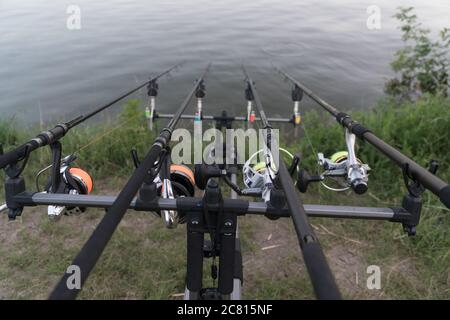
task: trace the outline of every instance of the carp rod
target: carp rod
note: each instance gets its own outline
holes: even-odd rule
[[[352,119],[350,115],[339,110],[324,100],[287,73],[274,66],[275,70],[277,71],[294,85],[303,91],[307,95],[335,118],[337,122],[347,129],[359,138],[369,143],[377,149],[392,161],[402,168],[407,174],[426,188],[436,195],[445,206],[450,209],[450,185],[437,176],[432,172],[424,168],[378,137],[367,128]]]
[[[54,300],[64,300],[75,299],[80,290],[102,253],[110,239],[126,212],[129,206],[145,179],[153,180],[157,173],[150,170],[160,158],[161,154],[168,145],[173,131],[182,115],[189,104],[198,87],[202,85],[205,77],[210,67],[210,63],[196,81],[192,89],[180,106],[172,119],[155,140],[152,145],[146,156],[138,166],[103,218],[98,225],[79,253],[73,261],[72,265],[78,266],[81,272],[80,289],[69,289],[67,283],[71,274],[65,273],[51,294],[49,299]]]
[[[10,151],[3,154],[0,153],[0,169],[18,162],[24,160],[23,168],[31,152],[41,147],[52,144],[62,138],[71,129],[96,115],[144,87],[149,84],[170,73],[170,72],[183,64],[183,62],[181,62],[160,73],[108,103],[84,115],[81,115],[67,122],[58,124],[53,128],[39,134],[34,138]],[[17,175],[20,174],[20,170],[18,170]]]
[[[292,218],[306,266],[316,295],[318,299],[341,299],[341,295],[318,240],[308,221],[307,214],[294,185],[284,162],[280,159],[278,162],[278,172],[276,173],[275,184],[279,184],[284,192],[285,197],[290,214]],[[259,96],[256,90],[254,81],[250,77],[244,66],[242,66],[247,86],[246,95],[248,100],[253,100],[260,116],[263,129],[267,130],[266,139],[267,148],[270,150],[278,148],[271,139],[271,133],[272,127],[265,113]]]

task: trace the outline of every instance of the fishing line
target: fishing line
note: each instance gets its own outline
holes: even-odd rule
[[[77,149],[74,153],[78,153],[88,147],[98,142],[104,138],[109,135],[113,132],[121,128],[132,121],[137,119],[138,117],[139,116],[143,116],[140,114],[138,114],[114,127],[111,129],[97,136],[92,140],[88,143],[84,145]]]
[[[302,123],[302,127],[305,135],[305,137],[315,157],[317,154],[317,152],[314,146],[313,145],[308,133],[308,131],[304,123]],[[316,163],[316,168],[319,168],[319,166],[317,162]]]

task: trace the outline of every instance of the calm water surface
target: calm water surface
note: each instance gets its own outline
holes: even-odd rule
[[[194,0],[108,1],[0,0],[0,115],[5,118],[13,115],[22,123],[33,123],[41,118],[47,121],[67,119],[89,110],[134,86],[138,82],[181,60],[188,61],[183,68],[160,82],[159,110],[166,112],[174,111],[192,86],[193,81],[209,60],[214,63],[207,82],[207,103],[204,113],[215,113],[225,108],[235,114],[244,114],[243,78],[239,65],[244,62],[252,74],[269,115],[290,115],[289,86],[270,67],[274,63],[287,70],[325,98],[344,109],[369,108],[382,96],[384,80],[391,75],[389,64],[395,51],[402,45],[396,21],[391,17],[399,5],[412,5],[416,7],[420,20],[435,33],[445,26],[449,26],[450,4],[448,0],[423,1],[353,0],[338,1],[288,0],[284,1],[262,0],[251,1],[233,0],[214,1]],[[66,9],[71,3],[81,7],[81,30],[69,31],[66,27]],[[381,9],[381,30],[368,30],[366,26],[367,15],[366,10],[369,5],[378,5]],[[305,101],[305,108],[313,107],[311,102]],[[134,97],[144,97],[144,91]],[[118,105],[112,112],[119,111]]]

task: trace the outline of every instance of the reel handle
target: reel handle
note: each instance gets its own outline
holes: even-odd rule
[[[352,180],[350,185],[351,187],[355,193],[360,195],[365,193],[368,189],[368,186],[366,182],[361,179],[355,179],[353,180]]]
[[[200,164],[196,164],[195,167],[194,177],[197,187],[202,190],[206,190],[205,189],[210,178],[219,177],[226,175],[226,172],[225,172],[216,166],[212,165]]]
[[[307,192],[308,187],[311,182],[319,182],[323,180],[324,179],[322,176],[318,175],[310,175],[306,170],[302,169],[298,172],[297,184],[297,188],[298,188],[300,192],[305,193]]]

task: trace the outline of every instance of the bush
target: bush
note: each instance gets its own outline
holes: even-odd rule
[[[395,53],[395,59],[391,64],[392,69],[399,74],[399,78],[390,79],[385,86],[385,92],[399,100],[415,100],[425,93],[436,95],[442,95],[446,96],[449,88],[449,64],[448,60],[450,41],[450,29],[444,28],[440,33],[440,37],[438,41],[432,41],[429,37],[430,30],[423,28],[421,23],[417,22],[417,15],[413,13],[413,7],[407,8],[400,8],[398,13],[394,16],[403,24],[400,27],[403,33],[402,38],[406,45]]]

